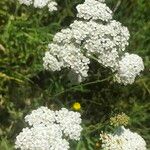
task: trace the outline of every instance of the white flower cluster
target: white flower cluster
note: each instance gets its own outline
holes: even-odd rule
[[[132,84],[134,81],[136,76],[139,75],[140,71],[145,69],[144,68],[144,67],[142,58],[135,54],[133,54],[125,53],[125,56],[123,57],[122,58],[119,62],[118,68],[118,72],[116,74],[116,78],[119,83],[123,83],[122,82],[125,84],[129,84],[128,83]]]
[[[100,138],[102,142],[102,149],[105,150],[146,150],[146,143],[145,141],[139,134],[132,132],[128,129],[126,129],[122,126],[123,127],[119,127],[114,133],[115,134],[110,134],[102,133],[100,136]]]
[[[49,49],[50,47],[51,51],[47,52],[44,58],[44,68],[49,69],[49,68],[54,71],[57,70],[61,70],[62,67],[69,67],[73,70],[78,74],[80,74],[84,77],[86,77],[88,76],[87,71],[89,69],[88,65],[90,62],[88,58],[84,56],[80,49],[75,46],[76,45],[70,44],[58,45],[53,43],[51,44],[49,44]]]
[[[47,6],[50,12],[58,10],[57,9],[57,3],[53,0],[19,0],[20,5],[21,4],[28,5],[26,6],[32,5],[36,8],[42,8],[46,6]]]
[[[31,114],[30,114],[25,117],[25,121],[31,126],[23,129],[21,133],[16,137],[15,147],[20,149],[23,150],[68,150],[69,148],[69,142],[66,140],[79,140],[82,129],[81,125],[81,117],[80,113],[71,111],[66,110],[68,109],[62,108],[61,110],[57,111],[53,111],[49,109],[46,107],[41,107],[36,110],[33,110]]]
[[[93,57],[101,64],[105,67],[109,67],[116,75],[115,78],[117,82],[125,84],[131,84],[134,82],[135,78],[144,68],[143,61],[139,56],[132,54],[125,54],[125,50],[129,43],[128,42],[130,35],[128,29],[119,22],[115,20],[112,20],[112,12],[106,5],[103,0],[85,0],[84,4],[79,4],[77,7],[77,12],[78,10],[77,16],[79,19],[74,21],[68,28],[62,30],[55,35],[53,41],[49,46],[49,51],[45,55],[43,59],[44,62],[43,65],[46,70],[57,71],[61,70],[63,68],[68,68],[78,75],[79,79],[83,79],[88,76],[89,65],[90,61]]]
[[[105,3],[102,3],[105,1],[100,0],[102,1],[98,1],[94,0],[95,1],[90,0],[86,0],[84,4],[80,5],[77,6],[77,10],[78,12],[77,17],[86,19],[87,20],[91,19],[93,20],[97,20],[99,19],[103,21],[107,21],[111,19],[112,19],[112,11],[107,7]]]

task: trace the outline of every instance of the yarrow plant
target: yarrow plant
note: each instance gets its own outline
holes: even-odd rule
[[[119,126],[113,134],[109,134],[105,133],[100,134],[100,140],[102,141],[102,145],[101,146],[102,150],[146,150],[146,143],[144,139],[138,134],[133,132],[128,129],[127,129],[123,126],[120,127]]]
[[[67,28],[62,30],[55,35],[52,43],[48,45],[49,51],[46,52],[43,61],[44,61],[43,65],[46,70],[59,71],[64,68],[69,68],[73,74],[77,75],[79,82],[83,81],[88,75],[90,60],[93,59],[97,60],[99,63],[105,67],[109,67],[115,75],[115,79],[118,83],[122,83],[125,85],[133,83],[137,75],[139,75],[142,70],[144,70],[144,67],[142,58],[135,54],[130,54],[125,52],[126,47],[130,44],[128,42],[130,35],[128,29],[121,24],[121,23],[117,21],[112,19],[112,12],[105,3],[105,0],[85,0],[84,4],[79,4],[77,7],[77,16],[78,20],[76,20]]]
[[[29,124],[30,127],[28,127],[24,128],[20,134],[16,137],[15,147],[18,149],[18,148],[22,150],[68,150],[69,148],[69,141],[67,140],[79,140],[82,129],[81,125],[81,117],[80,113],[76,112],[70,111],[64,108],[58,111],[53,111],[49,109],[46,107],[41,107],[36,110],[33,110],[30,114],[25,117],[25,121]]]
[[[131,131],[129,130],[131,129],[127,129],[123,126],[126,126],[129,122],[130,118],[124,113],[120,113],[122,114],[114,115],[116,116],[110,118],[110,124],[115,127],[115,129],[114,133],[104,133],[100,134],[101,145],[101,149],[104,150],[146,150],[146,143],[144,139],[138,134]]]
[[[32,5],[36,8],[43,8],[47,6],[50,12],[56,11],[57,9],[57,2],[56,4],[55,0],[19,0],[20,5],[21,4],[28,5],[26,6]]]
[[[115,115],[115,116],[110,118],[110,124],[115,127],[121,126],[124,125],[122,126],[127,126],[129,123],[130,118],[124,113],[120,113],[122,114]]]

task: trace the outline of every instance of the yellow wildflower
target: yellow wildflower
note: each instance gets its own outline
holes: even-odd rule
[[[74,110],[79,111],[81,108],[81,106],[79,102],[75,102],[72,107]]]

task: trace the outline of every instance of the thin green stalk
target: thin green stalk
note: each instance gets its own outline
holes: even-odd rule
[[[90,82],[83,84],[77,85],[70,88],[62,91],[54,95],[53,98],[65,93],[70,91],[74,90],[74,89],[82,86],[83,87],[90,85],[96,84],[99,83],[106,81],[107,81],[112,78],[112,76],[108,76],[110,77],[100,80],[98,80]]]

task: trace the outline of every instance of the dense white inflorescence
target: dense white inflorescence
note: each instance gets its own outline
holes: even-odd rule
[[[46,107],[41,107],[36,110],[33,110],[30,114],[25,117],[25,121],[30,125],[30,127],[24,128],[16,138],[15,147],[20,149],[23,150],[68,150],[69,148],[69,142],[66,140],[79,140],[82,129],[81,125],[81,117],[80,113],[71,111],[66,110],[68,109],[62,108],[61,110],[57,111],[53,111],[49,109]]]
[[[42,8],[46,6],[47,6],[50,12],[58,10],[57,9],[57,3],[53,0],[19,0],[20,5],[21,4],[28,5],[26,6],[32,5],[36,8]]]
[[[88,58],[84,56],[82,52],[81,52],[79,48],[78,48],[72,44],[59,45],[55,44],[51,43],[53,44],[49,44],[49,48],[52,50],[48,52],[47,51],[45,57],[43,58],[44,62],[44,64],[43,64],[46,69],[48,68],[52,70],[52,71],[59,70],[64,67],[69,67],[75,72],[78,74],[79,74],[84,77],[86,77],[88,76],[87,71],[89,69],[88,65],[90,62]],[[54,61],[56,58],[57,56],[57,60],[55,61]],[[48,62],[52,62],[51,64]]]
[[[20,5],[21,4],[24,4],[28,6],[32,4],[33,2],[33,0],[19,0]]]
[[[136,76],[140,74],[144,67],[142,59],[138,56],[133,54],[127,57],[127,54],[124,52],[129,43],[128,42],[130,35],[128,29],[119,22],[115,20],[112,20],[112,12],[106,5],[104,0],[85,0],[84,3],[77,6],[77,12],[78,10],[77,16],[79,19],[74,21],[68,28],[62,30],[55,35],[53,41],[49,46],[49,51],[45,53],[45,55],[43,59],[44,63],[43,63],[45,70],[58,71],[64,68],[68,68],[72,70],[78,77],[81,81],[88,76],[89,67],[88,66],[90,63],[90,59],[96,59],[99,63],[105,67],[109,67],[115,75],[115,80],[120,83],[123,83],[124,85],[131,84],[134,82]],[[135,61],[131,60],[135,58]]]
[[[31,126],[35,126],[41,124],[45,125],[46,126],[47,126],[54,123],[55,121],[55,112],[51,110],[46,107],[42,107],[44,106],[41,107],[36,110],[33,110],[30,115],[25,116],[25,122],[26,122]]]
[[[139,74],[143,69],[144,71],[144,67],[142,59],[138,55],[134,54],[125,53],[125,56],[123,57],[122,58],[119,62],[118,70],[116,74],[116,78],[119,83],[123,83],[122,82],[125,84],[129,84],[128,83],[132,84],[134,81],[137,75],[139,75]]]
[[[59,62],[58,63],[58,59],[52,55],[51,54],[50,52],[46,52],[45,54],[43,66],[44,66],[44,68],[48,70],[50,67],[52,71],[60,71],[62,66],[63,66],[63,63]]]
[[[62,131],[60,129],[59,125],[55,124],[51,124],[47,126],[43,125],[44,124],[40,124],[35,126],[34,126],[31,128],[27,128],[23,129],[23,131],[17,136],[16,143],[16,148],[20,148],[22,150],[35,150],[33,149],[39,150],[43,149],[44,150],[51,150],[53,145],[53,147],[57,147],[54,145],[55,141],[58,141],[62,139]],[[69,145],[68,143],[66,146]],[[57,143],[56,144],[57,146]]]
[[[82,120],[81,121],[80,114],[78,112],[68,111],[68,110],[64,108],[62,109],[61,110],[56,112],[56,119],[57,121],[60,125],[64,132],[65,136],[69,137],[68,136],[70,137],[68,138],[75,140],[79,140],[80,134],[82,130],[82,127],[77,124],[80,124]]]
[[[107,7],[105,3],[100,3],[104,1],[89,0],[85,0],[84,4],[81,4],[77,6],[77,10],[78,12],[77,17],[86,19],[87,20],[91,19],[94,20],[98,20],[107,21],[111,19],[112,19],[112,11]]]
[[[122,126],[123,127],[119,127],[114,133],[115,134],[110,134],[102,133],[100,136],[100,138],[102,142],[102,149],[105,150],[146,150],[146,143],[145,141],[139,134],[132,132],[128,129],[126,129]]]

